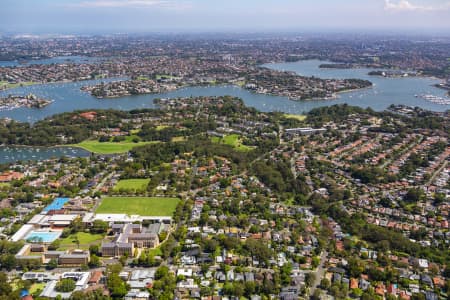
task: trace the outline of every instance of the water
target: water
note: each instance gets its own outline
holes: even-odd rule
[[[90,156],[90,152],[87,151],[80,148],[68,147],[22,147],[0,146],[0,163],[9,163],[18,161],[39,160],[44,160],[52,158],[57,158],[65,156],[68,157],[86,157]]]
[[[340,103],[347,103],[351,105],[365,107],[370,107],[376,110],[383,110],[392,104],[402,104],[410,106],[416,106],[433,111],[444,111],[450,109],[450,105],[441,105],[429,102],[414,95],[430,94],[441,97],[445,97],[447,91],[432,86],[440,82],[439,80],[427,77],[416,77],[388,78],[377,76],[369,76],[368,73],[374,70],[365,68],[353,69],[320,69],[318,65],[331,62],[315,60],[304,61],[289,63],[277,63],[263,65],[266,67],[278,70],[295,72],[300,75],[307,76],[313,76],[326,79],[331,78],[343,79],[348,78],[355,78],[369,80],[375,85],[372,88],[341,94],[338,100],[330,102],[331,104]]]
[[[99,61],[103,58],[94,57],[78,56],[58,56],[53,58],[33,60],[28,60],[21,63],[18,61],[0,61],[0,67],[12,67],[28,65],[35,65],[39,64],[44,65],[53,64],[76,63],[94,63]]]
[[[436,79],[419,77],[403,78],[386,78],[366,75],[371,69],[319,69],[318,66],[324,61],[311,60],[298,62],[269,64],[265,65],[274,69],[294,71],[304,76],[315,76],[323,78],[358,78],[370,80],[375,84],[373,88],[339,94],[339,98],[335,100],[291,101],[285,97],[278,97],[266,95],[254,94],[239,87],[227,86],[189,87],[166,93],[146,95],[139,95],[110,99],[98,99],[79,89],[83,86],[98,83],[102,80],[94,80],[79,82],[46,84],[23,87],[2,91],[0,95],[33,93],[41,97],[55,100],[53,103],[42,109],[20,108],[9,111],[0,111],[0,117],[7,117],[22,121],[34,122],[54,114],[80,109],[111,109],[128,110],[138,108],[154,108],[153,99],[160,98],[199,96],[210,96],[229,95],[242,98],[246,104],[262,111],[281,111],[289,113],[304,113],[314,108],[328,105],[345,103],[363,107],[371,107],[376,110],[383,110],[391,104],[402,104],[412,106],[416,106],[435,111],[444,111],[450,109],[450,105],[441,105],[432,103],[414,96],[422,94],[432,94],[438,96],[445,97],[446,91],[431,86],[440,82]]]
[[[46,232],[36,231],[32,231],[26,236],[24,240],[38,241],[40,242],[47,243],[51,243],[55,240],[58,239],[62,232],[56,232],[50,231]]]
[[[37,85],[17,88],[0,92],[0,95],[17,94],[23,95],[31,93],[44,98],[55,100],[53,103],[42,109],[21,108],[0,112],[0,118],[7,117],[20,121],[35,122],[49,116],[59,113],[77,110],[90,109],[110,109],[127,110],[139,108],[156,108],[153,102],[154,98],[166,98],[200,96],[214,96],[229,95],[242,98],[246,105],[256,108],[261,111],[280,111],[293,114],[301,114],[317,107],[346,103],[357,106],[366,107],[371,107],[376,110],[382,110],[393,104],[402,104],[412,106],[417,106],[434,111],[444,111],[450,109],[450,105],[441,105],[432,103],[416,97],[414,95],[429,94],[445,97],[446,91],[432,86],[440,80],[420,77],[402,78],[385,78],[366,75],[371,69],[320,69],[318,65],[328,62],[313,60],[289,63],[277,63],[263,65],[272,69],[294,71],[301,75],[325,78],[354,78],[367,79],[374,83],[375,87],[341,94],[337,100],[292,101],[284,97],[256,94],[235,86],[186,87],[172,92],[157,94],[128,96],[120,98],[108,99],[98,99],[79,89],[83,86],[119,79],[97,80],[69,83],[58,83]],[[10,162],[20,160],[39,160],[63,156],[88,156],[89,152],[81,149],[61,148],[40,149],[36,148],[10,148],[0,147],[0,163]]]

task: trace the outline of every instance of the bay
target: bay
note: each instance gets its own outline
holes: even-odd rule
[[[31,65],[41,65],[56,64],[75,63],[79,64],[84,63],[94,63],[99,61],[103,59],[98,57],[76,56],[58,56],[56,57],[43,59],[27,60],[19,62],[20,61],[0,61],[0,67],[13,67]]]
[[[87,151],[80,148],[72,147],[31,147],[9,146],[0,146],[0,163],[10,163],[19,161],[40,160],[46,160],[51,158],[68,157],[88,157],[91,153]]]
[[[35,122],[55,114],[77,110],[94,109],[109,109],[128,110],[142,108],[157,108],[152,101],[157,98],[169,98],[197,96],[217,96],[228,95],[242,98],[245,104],[264,112],[277,111],[293,114],[303,114],[314,108],[319,107],[345,103],[366,108],[370,107],[378,111],[386,109],[390,104],[401,104],[411,106],[415,106],[434,111],[444,111],[450,109],[450,105],[440,105],[425,101],[415,95],[430,94],[444,98],[446,92],[433,86],[441,81],[427,77],[387,78],[367,75],[372,69],[321,69],[318,65],[329,62],[316,60],[294,62],[266,64],[262,66],[272,69],[295,72],[300,75],[324,78],[357,78],[369,80],[375,85],[371,88],[338,94],[338,99],[332,100],[295,101],[283,97],[260,94],[255,94],[237,86],[228,85],[218,86],[186,87],[172,92],[156,94],[138,95],[109,99],[98,99],[80,90],[82,86],[123,79],[117,78],[104,80],[43,84],[21,87],[0,92],[0,96],[11,94],[25,95],[31,93],[44,98],[55,101],[43,109],[21,108],[0,112],[0,118],[5,117],[24,122]],[[86,156],[90,153],[82,149],[52,148],[30,148],[12,153],[4,147],[0,147],[0,163],[20,160],[37,159],[45,159],[67,155],[76,156]]]

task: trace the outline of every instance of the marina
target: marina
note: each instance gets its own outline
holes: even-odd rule
[[[424,95],[416,96],[419,97],[427,101],[435,104],[444,105],[450,105],[450,98],[446,97],[441,97],[433,95],[427,94]]]
[[[86,157],[90,156],[90,152],[87,151],[80,148],[72,147],[29,147],[7,146],[0,146],[0,163],[8,163],[20,161],[37,160],[45,160],[53,158],[66,157]]]

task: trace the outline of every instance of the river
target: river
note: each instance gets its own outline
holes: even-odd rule
[[[27,94],[32,93],[44,98],[54,100],[54,102],[43,109],[21,108],[0,112],[0,118],[6,117],[21,121],[34,122],[55,114],[77,110],[90,109],[110,109],[127,110],[139,108],[156,108],[153,102],[154,98],[166,98],[200,96],[212,96],[229,95],[242,98],[246,105],[254,107],[261,111],[279,111],[294,114],[302,114],[314,108],[329,105],[346,103],[350,105],[365,107],[370,107],[376,110],[382,110],[393,104],[402,104],[412,106],[417,106],[434,111],[444,111],[450,109],[450,105],[440,105],[426,101],[414,95],[429,94],[444,97],[446,92],[433,86],[440,81],[436,79],[421,77],[393,78],[376,77],[367,75],[370,69],[320,69],[319,65],[327,61],[310,60],[297,62],[265,64],[265,67],[281,70],[292,71],[305,76],[314,76],[322,78],[357,78],[369,80],[375,84],[372,88],[349,92],[340,94],[337,100],[291,101],[285,97],[255,94],[236,86],[222,86],[188,87],[167,93],[144,95],[137,95],[111,99],[98,99],[79,89],[83,86],[99,83],[101,80],[94,80],[79,82],[42,84],[16,88],[0,92],[0,96],[11,94]],[[0,163],[5,154],[0,147]],[[118,79],[103,80],[103,81],[118,80]]]

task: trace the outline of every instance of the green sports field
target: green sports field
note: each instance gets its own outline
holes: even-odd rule
[[[119,180],[115,186],[113,191],[119,191],[123,190],[130,191],[145,191],[150,181],[150,179],[126,179],[122,180]]]
[[[87,140],[80,143],[72,145],[71,146],[75,147],[79,147],[91,152],[99,154],[106,154],[125,153],[129,151],[134,147],[141,146],[156,142],[139,142],[135,143],[130,141],[116,142],[100,142],[96,140]]]
[[[112,213],[110,214],[119,213],[131,215],[152,216],[172,216],[180,199],[176,198],[154,197],[104,197],[96,211],[96,213]]]
[[[285,114],[283,115],[287,118],[296,119],[300,121],[302,121],[306,120],[307,116],[305,115],[289,114]]]

